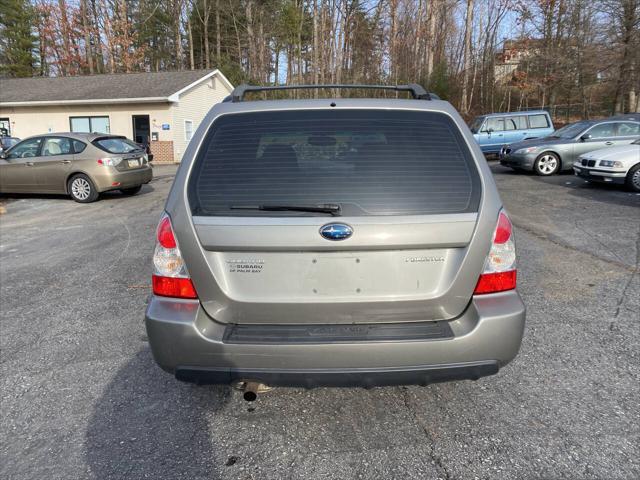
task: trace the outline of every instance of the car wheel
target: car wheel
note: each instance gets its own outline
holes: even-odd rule
[[[636,192],[640,192],[640,163],[631,168],[627,174],[625,183],[628,188]]]
[[[99,194],[90,178],[83,174],[77,174],[70,179],[68,185],[68,191],[72,199],[80,203],[88,203],[93,202],[98,199]]]
[[[142,185],[139,185],[134,187],[128,188],[120,189],[120,192],[124,195],[130,196],[135,195],[141,191]]]
[[[548,176],[557,173],[560,167],[560,161],[559,157],[555,154],[550,152],[545,152],[538,156],[534,164],[534,171],[539,175],[544,176]]]

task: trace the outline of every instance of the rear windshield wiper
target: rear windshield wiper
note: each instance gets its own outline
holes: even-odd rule
[[[341,211],[340,205],[334,204],[325,204],[318,206],[286,205],[237,205],[228,207],[233,210],[249,210],[272,211],[288,211],[309,212],[330,214],[333,216],[339,216]]]

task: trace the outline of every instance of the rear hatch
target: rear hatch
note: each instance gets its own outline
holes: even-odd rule
[[[464,269],[477,220],[482,189],[479,172],[457,124],[445,113],[411,110],[323,109],[237,113],[218,116],[205,136],[192,167],[186,188],[199,250],[184,256],[204,309],[217,321],[241,324],[246,323],[292,324],[401,322],[449,319],[462,313],[470,301],[479,266]]]
[[[119,159],[116,168],[119,171],[125,171],[138,169],[147,165],[147,158],[145,150],[142,146],[135,143],[129,140],[125,137],[115,136],[104,136],[96,139],[92,142],[94,146],[110,154],[110,157]]]

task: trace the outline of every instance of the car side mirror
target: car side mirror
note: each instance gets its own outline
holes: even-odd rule
[[[493,128],[489,128],[485,131],[490,134],[495,130]]]
[[[2,151],[1,153],[0,151],[0,159],[5,160],[7,159],[8,155],[6,151]]]
[[[581,142],[582,141],[585,141],[591,139],[592,137],[592,135],[590,134],[585,134],[580,137]]]

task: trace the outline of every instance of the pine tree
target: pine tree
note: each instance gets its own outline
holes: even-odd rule
[[[0,72],[4,75],[15,77],[27,77],[33,75],[36,61],[34,51],[35,38],[31,29],[34,13],[28,0],[1,0],[0,5]]]

